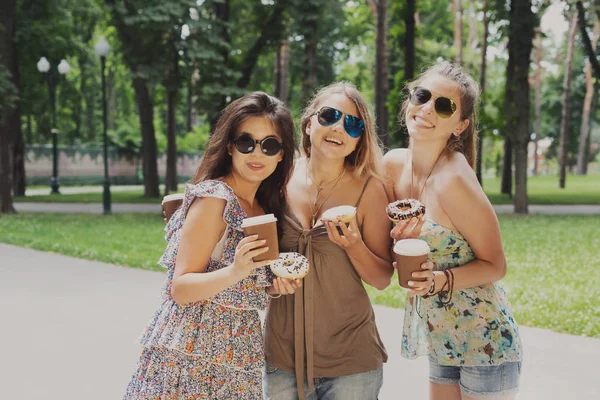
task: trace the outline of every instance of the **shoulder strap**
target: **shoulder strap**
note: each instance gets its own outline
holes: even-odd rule
[[[366,181],[361,192],[356,204],[355,207],[358,208],[362,199],[364,193],[372,177],[369,177]]]

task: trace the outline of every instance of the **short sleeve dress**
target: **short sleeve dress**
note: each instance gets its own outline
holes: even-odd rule
[[[246,216],[231,188],[222,181],[208,180],[195,185],[187,185],[183,204],[170,220],[165,229],[168,246],[158,263],[168,270],[167,280],[162,293],[162,303],[139,339],[143,349],[135,371],[127,387],[124,399],[262,399],[262,370],[264,366],[264,355],[261,323],[258,311],[266,308],[269,301],[265,287],[272,285],[272,274],[265,268],[256,269],[253,274],[209,299],[183,306],[177,304],[171,297],[171,287],[177,253],[183,225],[187,211],[196,197],[215,197],[226,201],[223,218],[227,225],[225,232],[213,252],[207,265],[206,272],[216,271],[229,265],[234,261],[235,248],[244,235],[240,224]]]

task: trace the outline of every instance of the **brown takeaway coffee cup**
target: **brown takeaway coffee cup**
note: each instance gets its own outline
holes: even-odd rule
[[[394,247],[394,259],[397,263],[399,285],[405,288],[409,288],[408,283],[409,280],[417,281],[424,280],[412,278],[411,273],[422,270],[421,265],[428,260],[427,259],[430,249],[426,241],[418,239],[404,239],[397,242]]]
[[[176,210],[180,207],[183,202],[184,194],[178,193],[180,194],[174,194],[168,195],[163,197],[162,203],[163,209],[166,215],[167,222]]]
[[[277,218],[272,214],[267,214],[265,215],[244,219],[241,226],[244,232],[245,236],[249,236],[258,234],[258,240],[266,240],[265,246],[270,247],[267,252],[253,258],[254,261],[275,260],[279,258],[279,254],[277,228]]]

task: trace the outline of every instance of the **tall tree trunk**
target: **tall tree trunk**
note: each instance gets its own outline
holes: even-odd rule
[[[32,130],[31,115],[29,112],[27,115],[26,125],[27,127],[27,144],[31,145],[33,142]]]
[[[564,189],[566,181],[566,171],[568,159],[568,150],[569,132],[568,123],[570,116],[571,97],[570,97],[572,74],[572,64],[575,36],[577,28],[577,20],[578,12],[575,10],[571,19],[568,36],[567,49],[567,54],[565,62],[565,73],[563,83],[563,91],[562,102],[563,106],[561,120],[561,125],[559,147],[559,161],[560,169],[559,188]]]
[[[74,137],[80,139],[82,137],[81,133],[81,129],[83,108],[82,106],[83,98],[82,94],[86,92],[86,81],[85,76],[82,72],[80,75],[80,84],[79,91],[76,102],[73,112],[73,116],[75,127]],[[79,57],[79,65],[82,66],[85,62],[85,60]]]
[[[404,36],[404,79],[406,83],[414,78],[415,62],[415,37],[416,23],[415,19],[416,7],[415,0],[407,0],[405,4],[405,9],[404,20],[406,28],[406,32]]]
[[[592,75],[592,68],[589,59],[585,63],[585,69],[586,91],[583,107],[577,161],[577,175],[585,175],[587,172],[587,167],[588,159],[587,154],[589,150],[589,140],[591,127],[590,114],[592,107],[593,99],[596,93],[596,89]],[[593,49],[597,49],[597,40],[600,33],[600,21],[596,20],[594,26],[594,37],[592,45]]]
[[[509,195],[512,199],[512,168],[513,164],[512,149],[512,142],[510,137],[511,136],[507,134],[504,140],[504,148],[502,169],[501,182],[501,193]]]
[[[168,105],[167,110],[167,138],[168,142],[167,151],[167,165],[165,185],[165,194],[167,194],[171,191],[177,192],[177,154],[175,120],[175,112],[177,104],[177,89],[173,88],[169,88],[167,94]]]
[[[462,0],[453,0],[452,6],[454,22],[454,41],[455,61],[458,65],[462,64],[463,52],[463,22],[462,15],[463,13]]]
[[[376,55],[375,78],[375,109],[377,133],[384,147],[387,147],[388,141],[387,131],[388,129],[388,119],[387,100],[389,88],[388,73],[387,23],[388,6],[387,0],[378,0],[376,5],[377,9],[376,20]]]
[[[584,156],[586,161],[584,164],[584,167],[583,174],[587,176],[589,163],[591,161],[590,157],[591,135],[589,135],[588,134],[585,148],[585,152]],[[595,109],[597,103],[598,95],[594,95],[592,101],[591,109]],[[592,130],[591,129],[592,120],[590,118],[590,126],[588,129]]]
[[[20,119],[19,117],[16,139],[14,146],[13,173],[13,192],[15,196],[25,196],[26,186],[26,175],[24,163],[25,159],[25,150],[24,143],[21,126],[20,125]]]
[[[221,35],[223,39],[227,44],[231,45],[231,36],[228,29],[230,12],[230,0],[225,0],[214,4],[216,17],[218,22],[217,29],[221,30]],[[211,136],[214,131],[222,110],[227,106],[226,96],[222,95],[217,95],[214,101],[214,103],[209,116],[211,127]],[[221,55],[223,64],[226,65],[229,63],[229,50],[224,46],[222,46]],[[201,82],[206,78],[202,77],[202,80],[199,85],[201,88],[205,82]]]
[[[535,135],[534,142],[534,162],[532,174],[537,176],[539,167],[538,164],[538,142],[541,137],[541,92],[542,74],[541,63],[543,55],[543,45],[541,29],[537,28],[536,31],[535,56],[536,63],[535,84],[535,89],[534,128]]]
[[[318,33],[318,18],[308,18],[303,25],[305,47],[304,54],[305,59],[302,76],[301,106],[305,107],[308,103],[317,84],[317,48],[319,40]],[[317,8],[312,4],[309,6],[311,10],[306,10],[307,14],[312,16],[318,14]]]
[[[506,131],[514,137],[515,185],[514,212],[524,214],[528,212],[527,184],[527,148],[530,138],[530,129],[529,124],[530,106],[529,68],[531,60],[531,52],[533,44],[535,17],[531,9],[531,0],[511,0],[511,8],[509,14],[510,25],[509,30],[509,58],[513,58],[512,69],[512,79],[507,83],[506,98],[508,113],[506,117],[507,121],[507,127]]]
[[[13,148],[17,129],[19,124],[18,111],[18,101],[11,105],[6,105],[2,110],[0,117],[0,214],[15,212],[12,195],[13,165],[13,157],[14,153]],[[16,27],[16,0],[0,1],[0,26],[3,28],[0,31],[0,62],[4,64],[11,75],[11,81],[15,88],[18,88],[18,66],[15,53],[14,42]]]
[[[96,136],[96,127],[94,123],[94,117],[95,103],[94,94],[89,90],[85,90],[87,86],[87,64],[84,63],[80,65],[81,71],[81,86],[82,84],[81,92],[83,96],[85,103],[86,128],[87,132],[87,140],[91,141],[95,140]]]
[[[475,1],[471,0],[469,3],[468,20],[468,27],[469,31],[468,32],[467,47],[472,50],[476,49],[478,45],[478,34],[477,13],[475,9]],[[486,0],[482,0],[482,9],[486,9],[485,1]]]
[[[274,92],[274,96],[286,103],[288,102],[289,90],[289,55],[290,49],[288,40],[284,39],[281,45],[276,52],[275,63],[275,80],[274,84],[275,88]]]
[[[404,80],[403,87],[414,78],[415,72],[415,39],[416,23],[415,19],[416,9],[416,0],[406,0],[405,4],[404,21],[406,29],[404,37]],[[407,148],[409,144],[409,138],[408,133],[405,127],[401,125],[400,130],[402,134],[402,147]]]
[[[481,56],[480,85],[482,103],[480,108],[484,113],[484,97],[486,85],[486,76],[487,62],[486,58],[487,54],[487,44],[489,24],[487,1],[483,0],[482,2],[483,20],[483,32]],[[483,187],[482,171],[482,163],[483,141],[485,132],[485,128],[480,130],[479,139],[477,143],[478,150],[477,150],[476,173],[477,178],[481,186]]]
[[[179,60],[179,56],[174,45],[176,38],[173,34],[171,38],[171,43],[169,47],[170,51],[170,59],[172,60],[168,68],[166,81],[167,97],[167,161],[165,183],[165,195],[172,191],[177,192],[177,155],[176,132],[176,118],[177,100],[180,78],[178,64]]]
[[[153,123],[153,107],[148,90],[146,81],[142,78],[138,76],[133,81],[138,107],[140,122],[142,133],[142,148],[144,197],[158,197],[160,196],[157,166],[157,151],[155,133]],[[135,70],[131,72],[136,76]]]
[[[193,100],[192,92],[193,92],[192,78],[190,78],[187,83],[186,98],[186,133],[192,131]]]
[[[593,44],[590,40],[589,36],[586,29],[585,16],[585,12],[582,1],[580,0],[575,3],[575,4],[578,15],[578,24],[580,29],[581,39],[583,43],[584,48],[588,56],[588,59],[595,75],[596,79],[600,79],[600,64],[597,59]],[[594,7],[598,20],[600,20],[600,0],[594,0]]]
[[[14,117],[14,139],[13,174],[13,192],[14,196],[24,196],[26,187],[26,179],[24,163],[25,156],[24,139],[21,124],[21,116],[20,99],[16,104],[16,114]],[[14,78],[13,82],[18,89],[21,86],[20,81],[20,75],[18,67],[18,51],[16,42],[13,41],[12,46],[13,62],[14,64],[11,72]]]

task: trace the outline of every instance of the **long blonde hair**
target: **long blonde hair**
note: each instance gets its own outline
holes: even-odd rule
[[[301,119],[301,124],[302,146],[307,157],[310,157],[311,147],[310,137],[306,134],[306,130],[309,120],[317,111],[319,107],[326,98],[332,95],[341,94],[345,96],[349,99],[356,105],[358,112],[358,117],[364,121],[364,131],[361,135],[355,150],[345,158],[345,164],[358,176],[375,176],[379,178],[382,176],[380,167],[383,154],[381,144],[375,130],[375,124],[372,116],[369,111],[368,104],[364,97],[356,87],[351,83],[343,81],[331,84],[322,88],[317,92],[303,112]]]
[[[473,169],[475,169],[477,154],[478,131],[476,126],[477,120],[476,116],[480,90],[479,86],[473,79],[460,65],[444,61],[428,68],[418,77],[407,85],[409,89],[416,87],[429,75],[438,75],[451,80],[456,83],[461,93],[460,98],[461,120],[469,120],[468,126],[458,137],[451,135],[446,144],[446,149],[459,152],[463,154]],[[405,125],[406,110],[408,106],[408,96],[404,101],[400,111],[399,119]]]

